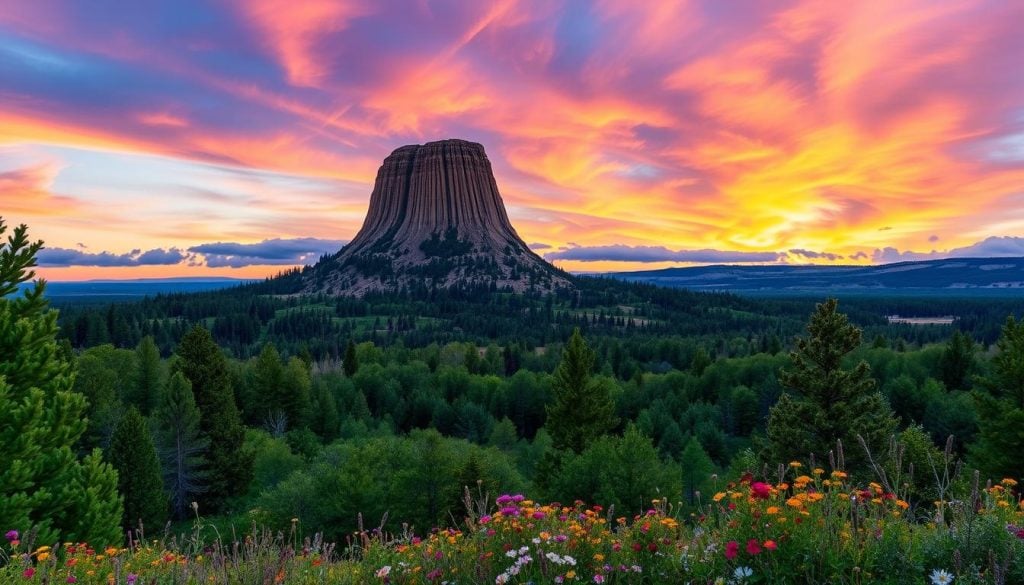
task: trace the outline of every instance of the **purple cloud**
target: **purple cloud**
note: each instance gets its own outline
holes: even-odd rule
[[[190,256],[177,248],[163,249],[156,248],[144,252],[138,249],[122,254],[107,252],[92,253],[79,250],[63,248],[43,248],[37,256],[37,264],[42,267],[58,267],[81,266],[104,267],[122,267],[168,265],[179,264]]]
[[[819,252],[803,249],[790,249],[789,253],[794,255],[803,257],[809,259],[826,259],[832,261],[845,258],[843,255],[829,252]]]
[[[901,251],[893,247],[887,247],[875,250],[872,256],[872,261],[879,264],[908,261],[949,258],[976,258],[999,257],[1024,257],[1024,237],[1015,237],[1009,236],[1003,237],[993,236],[974,244],[967,246],[946,251],[938,251],[934,250],[927,252]]]
[[[335,253],[348,241],[342,240],[330,240],[314,238],[296,238],[294,239],[271,239],[251,244],[224,242],[211,243],[190,247],[189,252],[202,255],[207,266],[237,268],[253,265],[296,265],[313,264],[321,255]]]
[[[549,260],[574,260],[584,262],[609,261],[635,262],[728,263],[774,262],[780,259],[780,254],[775,252],[752,252],[726,251],[710,249],[692,250],[673,250],[660,246],[631,246],[617,244],[605,246],[581,246],[569,247],[545,254],[544,257]]]

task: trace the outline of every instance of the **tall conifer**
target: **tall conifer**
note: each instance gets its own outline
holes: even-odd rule
[[[55,337],[58,330],[55,311],[48,310],[43,294],[45,284],[41,280],[18,295],[19,285],[34,278],[35,257],[43,242],[29,243],[26,226],[21,225],[4,241],[0,239],[0,446],[0,527],[38,530],[36,542],[51,543],[66,540],[88,540],[100,542],[118,542],[121,504],[116,492],[117,473],[95,452],[80,462],[75,455],[74,446],[86,428],[84,396],[72,391],[72,365],[61,357]],[[0,234],[5,233],[6,227],[0,218]]]
[[[175,367],[192,385],[192,389],[200,414],[200,430],[209,441],[208,458],[210,472],[208,488],[202,501],[214,511],[223,510],[229,497],[245,494],[253,474],[253,455],[243,449],[244,434],[229,375],[226,358],[207,330],[198,324],[183,336],[176,350],[179,359],[175,363]]]
[[[554,373],[552,381],[553,402],[547,406],[547,428],[553,439],[555,448],[581,452],[594,440],[612,430],[616,425],[615,406],[608,386],[592,379],[591,372],[596,358],[594,351],[589,348],[577,327],[566,345],[560,363]]]
[[[846,466],[854,470],[866,470],[866,457],[856,437],[861,436],[876,456],[886,447],[898,424],[887,402],[877,389],[868,364],[862,360],[851,369],[843,367],[843,359],[861,344],[861,330],[848,322],[847,316],[837,311],[837,300],[831,299],[817,305],[807,328],[809,337],[797,339],[796,348],[790,355],[792,366],[779,372],[779,382],[789,390],[771,409],[767,426],[768,449],[766,455],[772,463],[808,458],[812,453],[821,461],[826,461],[828,452],[835,448],[837,439],[843,441]]]
[[[151,434],[143,418],[137,409],[133,406],[122,416],[115,428],[110,447],[108,457],[112,465],[118,472],[118,490],[124,500],[124,517],[122,527],[131,530],[140,523],[151,528],[158,527],[167,519],[168,500],[163,489],[160,465]]]
[[[205,490],[208,475],[206,459],[203,455],[210,444],[208,440],[200,433],[200,414],[196,406],[190,383],[178,372],[171,377],[161,403],[154,414],[154,421],[157,449],[162,461],[164,484],[170,498],[171,512],[176,519],[185,518],[192,501],[196,501]]]

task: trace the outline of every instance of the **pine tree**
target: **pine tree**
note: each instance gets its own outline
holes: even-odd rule
[[[180,372],[176,372],[170,379],[160,405],[154,413],[155,436],[158,450],[162,462],[164,485],[170,497],[171,511],[175,519],[183,519],[188,513],[190,504],[205,491],[208,474],[206,461],[203,455],[210,443],[200,432],[200,414],[196,406],[190,384]]]
[[[142,414],[149,416],[160,402],[160,395],[163,384],[163,365],[160,359],[160,353],[152,336],[147,336],[140,341],[135,351],[137,366],[135,383],[131,390],[130,396],[126,397],[128,402],[137,406]]]
[[[244,431],[234,396],[225,357],[207,329],[197,325],[183,336],[176,350],[179,359],[175,363],[176,370],[181,372],[191,384],[196,403],[200,412],[200,429],[210,443],[207,457],[210,470],[209,483],[203,501],[212,511],[220,511],[224,509],[229,497],[245,494],[253,474],[253,454],[243,449]]]
[[[153,440],[145,421],[137,409],[133,406],[122,416],[115,429],[107,457],[118,473],[118,490],[124,500],[124,516],[122,526],[130,531],[141,522],[145,526],[160,526],[166,521],[168,501],[163,489],[160,466]]]
[[[880,453],[896,430],[897,422],[883,396],[878,392],[868,364],[862,360],[852,369],[844,369],[842,360],[861,344],[861,330],[849,323],[845,315],[837,311],[838,301],[831,299],[817,305],[807,328],[810,337],[797,339],[795,350],[790,355],[792,367],[779,372],[779,382],[790,391],[784,394],[770,412],[767,428],[767,458],[773,463],[808,458],[812,453],[823,462],[839,440],[843,443],[847,468],[856,471],[866,469],[866,455],[862,453],[857,437],[861,435],[874,454]]]
[[[686,502],[692,505],[697,503],[697,493],[702,491],[706,494],[706,489],[710,484],[711,474],[715,473],[715,465],[698,440],[691,437],[687,441],[679,458],[683,485],[683,495]]]
[[[587,345],[577,327],[566,346],[561,361],[553,375],[552,382],[553,403],[547,405],[547,420],[546,427],[554,440],[555,449],[568,449],[578,454],[594,440],[612,430],[618,423],[609,387],[603,383],[592,379],[591,375],[596,355]]]
[[[264,424],[270,419],[271,415],[284,410],[280,403],[282,392],[282,380],[284,369],[278,352],[273,344],[267,343],[263,347],[253,366],[253,405],[247,405],[255,414],[254,419],[260,424]],[[288,420],[288,426],[291,427],[292,420]]]
[[[343,370],[346,376],[350,378],[355,375],[359,368],[356,347],[353,340],[349,339],[345,351],[343,361]]]
[[[975,344],[968,334],[956,330],[951,337],[939,360],[940,378],[948,391],[964,389],[969,388],[970,375],[975,367]]]
[[[282,371],[280,390],[278,397],[278,403],[281,409],[286,413],[290,429],[300,429],[308,427],[311,416],[312,401],[311,396],[311,381],[308,369],[302,360],[296,357],[292,357]]]
[[[40,280],[19,295],[18,286],[34,278],[35,257],[43,242],[29,243],[26,226],[22,225],[5,241],[0,240],[0,446],[0,526],[37,531],[36,542],[47,543],[69,540],[77,541],[118,542],[121,504],[116,492],[117,473],[95,452],[80,462],[75,455],[74,446],[86,428],[84,396],[72,391],[72,364],[61,358],[55,338],[58,330],[55,311],[49,311],[43,295],[45,283]],[[6,227],[0,218],[0,234],[6,233]]]
[[[979,417],[978,439],[970,449],[970,462],[989,479],[999,480],[1005,477],[1014,478],[1024,477],[1024,459],[1020,456],[1024,449],[1024,321],[1017,322],[1012,316],[1007,319],[996,347],[998,351],[991,361],[991,372],[989,376],[976,380],[983,391],[976,392],[975,396]]]

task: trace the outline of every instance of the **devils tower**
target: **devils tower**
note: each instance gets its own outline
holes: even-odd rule
[[[421,286],[443,288],[484,285],[500,290],[552,292],[557,289],[571,287],[569,276],[546,262],[527,247],[510,223],[483,145],[458,139],[399,147],[386,158],[378,171],[364,223],[354,239],[336,254],[322,261],[303,275],[303,290],[308,293],[322,292],[335,295],[362,296],[369,292],[390,292]]]

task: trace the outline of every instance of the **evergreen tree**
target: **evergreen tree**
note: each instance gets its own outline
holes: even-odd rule
[[[343,369],[346,376],[350,378],[356,374],[359,368],[359,364],[356,351],[356,346],[353,340],[349,339],[344,353],[343,364]]]
[[[192,385],[192,389],[200,414],[200,429],[210,443],[207,456],[210,472],[208,488],[204,495],[203,502],[214,511],[223,510],[228,498],[246,493],[253,472],[253,455],[243,449],[244,431],[234,396],[225,357],[207,329],[197,325],[183,336],[176,350],[179,359],[175,363],[175,367]]]
[[[975,344],[968,334],[956,330],[951,337],[944,350],[939,362],[940,378],[947,390],[969,389],[970,374],[975,369]]]
[[[125,398],[128,402],[138,407],[141,413],[147,416],[155,409],[160,402],[160,393],[163,386],[163,365],[160,358],[160,353],[152,336],[147,336],[141,340],[135,350],[136,360],[136,379],[129,396]]]
[[[289,422],[289,428],[294,429],[307,428],[312,414],[311,383],[309,372],[304,363],[298,357],[292,357],[282,371],[282,374],[278,402],[279,406],[285,413]]]
[[[699,347],[695,353],[691,362],[690,369],[693,374],[698,377],[702,375],[707,367],[711,365],[712,361],[704,347]]]
[[[258,424],[266,424],[272,414],[285,411],[281,403],[284,368],[278,352],[273,344],[267,342],[255,362],[253,368],[253,404],[246,407],[253,413],[249,418]],[[289,418],[287,426],[292,427],[292,422]]]
[[[322,385],[315,389],[310,425],[312,430],[327,443],[337,438],[340,425],[340,417],[336,400],[329,387]]]
[[[715,471],[715,466],[710,457],[697,440],[691,437],[686,443],[679,458],[680,462],[684,498],[687,503],[692,505],[697,503],[697,495],[698,491],[708,496],[708,488],[711,484],[711,476]]]
[[[205,491],[207,478],[206,461],[203,455],[210,443],[200,432],[200,413],[196,406],[190,384],[180,372],[176,372],[170,379],[161,403],[154,413],[155,434],[158,452],[162,462],[164,485],[170,498],[171,512],[176,519],[182,519],[188,514],[190,504]]]
[[[1024,449],[1024,321],[1017,322],[1012,316],[1007,319],[997,344],[997,353],[991,361],[991,374],[976,381],[985,392],[976,392],[975,396],[979,417],[978,441],[970,447],[970,462],[984,473],[987,478],[999,480],[1004,477],[1017,478],[1024,477],[1024,459],[1020,456]]]
[[[75,457],[74,446],[86,428],[84,396],[72,391],[72,365],[60,357],[55,337],[58,330],[55,311],[49,311],[43,295],[45,282],[38,281],[18,296],[19,285],[34,278],[35,257],[43,243],[29,243],[26,226],[22,225],[5,241],[0,241],[0,446],[0,526],[37,531],[36,542],[74,541],[118,542],[122,503],[116,494],[117,474],[96,452],[80,461]],[[0,218],[0,235],[7,230]]]
[[[591,374],[596,355],[587,345],[577,327],[566,346],[561,361],[553,375],[552,382],[553,402],[547,406],[547,422],[546,427],[554,440],[555,449],[568,449],[577,453],[581,452],[594,440],[612,430],[618,423],[610,390],[607,384],[592,379]]]
[[[807,328],[810,337],[797,339],[795,350],[790,355],[792,367],[779,372],[779,382],[791,392],[784,394],[770,411],[767,429],[767,458],[773,463],[808,458],[812,453],[822,462],[840,439],[844,447],[847,469],[858,471],[866,469],[866,455],[862,453],[857,437],[862,436],[873,453],[878,454],[887,445],[897,426],[897,422],[883,396],[878,392],[868,364],[862,360],[852,369],[843,368],[843,359],[861,344],[861,330],[849,323],[845,315],[837,311],[838,301],[830,299],[817,305]]]
[[[137,409],[133,406],[122,416],[115,429],[108,454],[111,464],[118,472],[118,490],[124,501],[124,516],[122,526],[130,531],[141,522],[144,526],[157,527],[166,521],[168,501],[163,489],[160,465],[150,432],[143,418]]]

